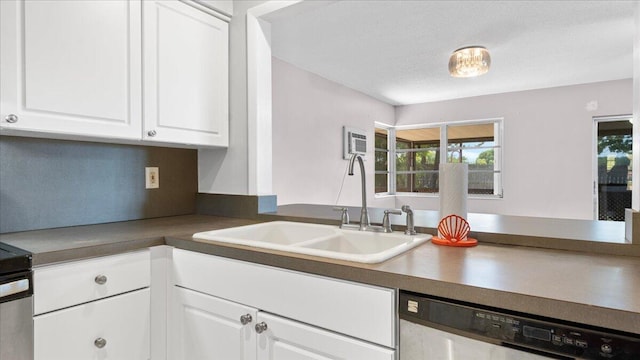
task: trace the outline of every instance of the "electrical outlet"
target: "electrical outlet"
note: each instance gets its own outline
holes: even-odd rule
[[[146,190],[147,189],[154,189],[159,188],[159,168],[157,167],[145,167]]]

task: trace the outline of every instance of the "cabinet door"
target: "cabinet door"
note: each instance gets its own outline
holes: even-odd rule
[[[349,359],[386,360],[393,360],[395,356],[395,350],[375,345],[342,335],[310,326],[269,314],[260,312],[256,323],[266,324],[266,330],[258,336],[257,360],[294,360]]]
[[[17,130],[16,134],[48,133],[52,137],[67,137],[84,136],[107,138],[141,139],[141,4],[139,0],[92,1],[46,1],[2,0],[0,4],[1,29],[0,40],[0,130]]]
[[[173,250],[173,281],[178,285],[247,305],[269,312],[375,343],[391,348],[396,348],[397,311],[395,290],[335,279],[231,259],[178,249]]]
[[[85,360],[89,359],[114,360],[128,359],[135,360],[150,359],[150,305],[149,290],[148,288],[84,304],[34,317],[34,360]]]
[[[179,287],[174,287],[174,301],[173,310],[170,314],[169,330],[173,332],[170,336],[169,350],[170,358],[176,360],[206,359],[225,360],[231,359],[238,360],[248,360],[255,359],[256,333],[253,329],[256,317],[256,310],[239,304]],[[245,325],[241,321],[241,317],[249,315],[250,319]]]
[[[143,139],[151,141],[191,144],[209,146],[228,146],[228,23],[210,14],[176,0],[144,1],[143,17],[144,29],[144,126]]]

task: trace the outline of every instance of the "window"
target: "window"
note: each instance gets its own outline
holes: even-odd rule
[[[440,129],[437,127],[426,128],[396,130],[396,192],[438,193],[438,170],[440,162]]]
[[[388,166],[389,152],[389,132],[387,128],[376,127],[375,132],[375,193],[379,194],[388,192],[388,184],[389,170]]]
[[[499,148],[496,133],[499,133],[499,125],[495,122],[484,123],[461,125],[447,125],[447,136],[448,140],[447,155],[447,162],[458,162],[467,163],[469,168],[469,194],[486,195],[498,195],[502,191],[498,191],[501,187],[500,180],[501,169],[497,166],[496,157],[499,153]]]
[[[463,162],[469,164],[469,194],[500,197],[502,193],[501,177],[502,173],[501,165],[502,119],[453,122],[443,124],[434,124],[406,127],[376,128],[376,193],[412,193],[437,194],[439,190],[439,164],[445,162]],[[393,163],[389,164],[389,159],[396,159]],[[378,141],[380,133],[380,146]]]
[[[596,181],[597,186],[596,199],[598,220],[618,221],[625,221],[625,208],[630,208],[632,201],[632,191],[631,187],[632,173],[632,137],[633,125],[630,116],[620,116],[595,118],[596,164]]]

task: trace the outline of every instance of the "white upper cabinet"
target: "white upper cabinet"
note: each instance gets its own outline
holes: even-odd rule
[[[0,5],[0,130],[5,134],[132,143],[142,141],[160,145],[228,146],[228,17],[192,3],[175,0],[51,1],[1,0]]]
[[[141,30],[140,26],[141,4],[136,1],[0,1],[1,30],[0,35],[0,108],[2,128],[37,132],[110,138],[139,139],[141,124]]]
[[[205,145],[228,146],[228,23],[210,14],[178,1],[144,1],[143,15],[144,33],[144,140],[153,141]]]

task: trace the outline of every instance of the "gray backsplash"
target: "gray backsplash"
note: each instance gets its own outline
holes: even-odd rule
[[[8,136],[0,136],[0,233],[151,218],[195,213],[197,186],[197,150],[55,140]],[[160,189],[145,189],[145,173],[143,169],[147,166],[159,167]]]

